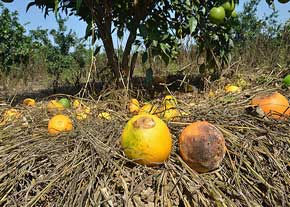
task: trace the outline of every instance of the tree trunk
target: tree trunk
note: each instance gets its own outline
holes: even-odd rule
[[[106,1],[102,2],[103,6],[101,6],[99,2],[99,4],[95,4],[94,1],[90,0],[86,0],[87,7],[91,9],[91,12],[98,29],[98,32],[103,43],[107,57],[108,63],[116,79],[119,80],[120,76],[120,74],[118,60],[117,56],[114,49],[113,41],[111,33],[112,19],[112,13],[111,15],[112,9],[111,4]]]
[[[117,80],[120,81],[121,75],[121,71],[123,72],[125,81],[131,79],[133,74],[137,58],[137,55],[132,57],[130,62],[131,53],[132,47],[136,38],[137,30],[140,24],[152,10],[158,1],[156,0],[139,1],[137,0],[134,2],[133,15],[133,28],[131,28],[129,36],[127,40],[122,59],[121,65],[119,67],[119,61],[114,48],[112,37],[112,17],[113,1],[104,0],[100,0],[99,3],[96,3],[92,0],[86,0],[87,7],[91,9],[92,15],[93,16],[97,26],[99,35],[104,45],[105,50],[108,60],[108,64],[111,68],[114,75]]]
[[[137,54],[135,53],[131,59],[131,63],[130,60],[131,52],[135,39],[136,41],[137,30],[142,20],[144,20],[149,13],[151,12],[155,5],[157,1],[155,0],[140,1],[136,0],[134,3],[134,9],[133,13],[134,17],[133,22],[134,22],[133,26],[135,27],[131,28],[129,36],[127,40],[123,55],[121,66],[121,70],[122,70],[126,77],[130,76],[129,79],[131,79],[134,72],[135,65],[137,60]]]

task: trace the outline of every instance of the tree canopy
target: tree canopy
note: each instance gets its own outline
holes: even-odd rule
[[[177,56],[180,44],[180,40],[188,36],[194,39],[198,47],[200,53],[205,52],[207,61],[209,67],[214,67],[214,73],[219,77],[221,67],[230,60],[230,51],[233,46],[232,35],[231,31],[232,25],[236,23],[235,16],[231,14],[232,10],[227,10],[225,3],[235,8],[235,4],[239,3],[238,0],[220,0],[212,1],[198,0],[194,1],[188,0],[121,0],[117,1],[109,0],[33,0],[28,3],[27,10],[32,6],[36,6],[43,10],[45,16],[53,12],[56,14],[60,11],[64,12],[68,15],[73,15],[78,16],[87,23],[86,37],[92,37],[93,44],[98,39],[102,40],[108,61],[113,73],[118,80],[122,74],[128,77],[132,76],[138,54],[142,53],[142,59],[145,63],[149,56],[160,56],[167,64],[173,58]],[[126,38],[124,49],[121,57],[117,56],[113,39],[113,34],[117,34],[117,38]],[[226,11],[222,19],[218,23],[212,20],[212,8],[221,8]],[[274,1],[266,0],[270,4]],[[96,52],[101,48],[97,47]]]

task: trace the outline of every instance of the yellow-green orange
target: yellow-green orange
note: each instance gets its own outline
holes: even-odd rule
[[[70,100],[67,98],[62,98],[57,102],[60,103],[62,105],[63,105],[64,108],[70,108],[71,106]]]
[[[225,12],[228,17],[231,16],[232,12],[235,8],[235,4],[233,0],[229,1],[226,1],[226,2],[222,4],[223,9],[224,7]]]
[[[235,4],[233,0],[230,2],[231,1],[227,1],[224,3],[222,5],[226,11],[228,10],[229,11],[233,11],[235,8]]]
[[[232,85],[231,86],[230,84],[226,86],[225,89],[226,93],[237,93],[241,92],[241,90],[238,86]]]
[[[225,9],[221,6],[217,7],[213,7],[210,11],[209,15],[209,19],[210,19],[212,23],[219,24],[223,22],[225,17]]]
[[[287,87],[289,87],[290,85],[290,74],[288,74],[288,75],[284,77],[283,82],[283,84]]]
[[[27,106],[35,106],[36,104],[35,100],[31,98],[27,98],[23,100],[23,104]]]
[[[168,159],[171,151],[172,145],[172,140],[171,135],[169,129],[165,123],[160,119],[156,116],[148,114],[141,114],[133,117],[129,120],[123,130],[121,138],[121,145],[125,153],[128,158],[133,160],[138,163],[149,166],[161,164]]]
[[[235,9],[233,12],[232,10],[231,16],[232,18],[236,18],[237,17],[237,13]]]

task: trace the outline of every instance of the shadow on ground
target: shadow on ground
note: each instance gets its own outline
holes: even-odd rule
[[[147,91],[148,98],[154,98],[158,94],[162,94],[167,93],[168,90],[172,91],[189,92],[195,90],[201,89],[200,79],[197,77],[186,77],[183,75],[170,75],[166,77],[156,77],[149,85],[144,83],[144,77],[133,77],[131,84],[131,88],[135,91],[138,90],[142,90]],[[5,100],[13,106],[22,103],[23,99],[28,98],[33,98],[37,100],[47,99],[52,98],[56,96],[67,96],[65,95],[73,96],[77,95],[81,90],[85,88],[85,83],[82,83],[78,85],[65,85],[54,88],[50,88],[33,91],[20,91],[13,94],[9,94],[9,92],[5,91],[0,92],[0,97]],[[94,97],[99,95],[103,90],[108,89],[119,89],[123,87],[113,83],[107,83],[101,81],[97,82],[90,82],[87,88],[87,92]]]

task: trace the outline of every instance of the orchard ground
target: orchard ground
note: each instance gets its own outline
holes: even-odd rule
[[[0,206],[170,206],[290,206],[289,187],[290,179],[290,137],[289,132],[290,120],[278,121],[265,118],[256,113],[250,113],[248,109],[250,101],[255,95],[277,91],[290,99],[290,90],[282,87],[282,79],[289,71],[289,67],[248,67],[242,64],[236,64],[229,68],[223,78],[210,84],[203,92],[194,88],[189,92],[170,89],[171,82],[161,83],[160,89],[150,97],[147,90],[140,88],[134,91],[104,87],[82,99],[91,109],[91,113],[86,120],[80,121],[76,119],[71,108],[63,112],[71,117],[74,123],[74,131],[55,136],[48,136],[47,123],[52,114],[47,112],[46,105],[49,99],[65,97],[72,99],[80,98],[78,93],[70,88],[59,90],[57,94],[48,88],[47,80],[38,80],[29,83],[28,87],[20,84],[13,90],[12,84],[9,90],[1,93],[0,114],[12,106],[22,112],[21,119],[0,126]],[[127,159],[120,146],[120,135],[125,124],[132,116],[126,107],[130,98],[136,98],[143,103],[149,101],[155,104],[160,104],[164,95],[170,93],[178,99],[178,108],[189,114],[168,123],[174,142],[170,159],[161,166],[149,167],[139,165]],[[227,150],[226,155],[220,167],[212,172],[199,174],[189,168],[180,157],[177,145],[177,140],[182,129],[190,123],[199,120],[206,120],[219,128],[225,137]],[[235,94],[225,94],[224,87],[229,83],[240,85],[243,81],[242,92]],[[25,107],[20,102],[27,96],[37,99],[37,107]],[[112,117],[111,121],[98,118],[98,113],[108,111]]]

